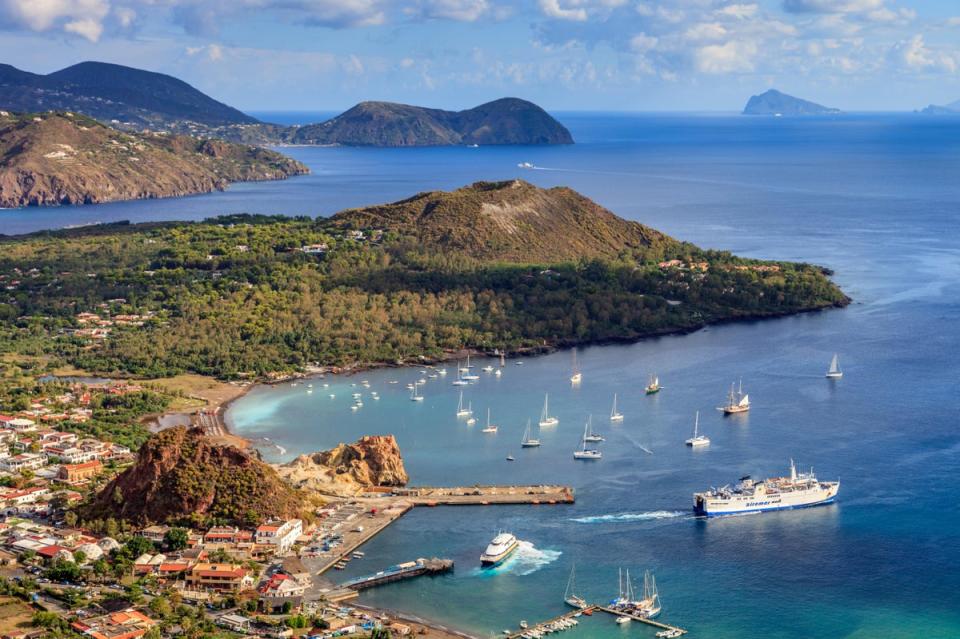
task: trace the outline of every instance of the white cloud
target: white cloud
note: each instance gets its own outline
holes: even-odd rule
[[[473,22],[491,13],[492,8],[488,0],[419,0],[416,7],[409,8],[407,13],[430,19],[442,19],[466,22]]]
[[[638,53],[645,53],[655,48],[658,42],[658,38],[646,35],[647,34],[641,32],[630,39],[630,46],[631,50]]]
[[[581,21],[586,21],[588,17],[587,11],[578,0],[568,0],[565,2],[561,0],[539,0],[539,5],[543,13],[549,17],[564,20]]]
[[[9,26],[24,28],[37,32],[60,30],[80,36],[92,42],[98,41],[103,31],[103,21],[109,12],[110,5],[108,0],[0,0],[0,21]]]
[[[684,38],[689,41],[697,42],[704,41],[714,41],[721,40],[727,37],[728,33],[728,29],[718,22],[696,23],[688,28],[684,34]]]
[[[696,66],[699,71],[709,74],[746,73],[754,71],[755,67],[754,59],[758,52],[758,46],[752,41],[730,41],[721,45],[711,45],[698,48],[695,54]]]
[[[735,17],[741,19],[748,19],[754,17],[757,13],[760,7],[756,4],[734,4],[725,6],[718,10],[719,14]]]

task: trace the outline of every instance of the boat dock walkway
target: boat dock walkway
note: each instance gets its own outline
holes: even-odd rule
[[[585,613],[590,614],[599,606],[591,605],[581,609],[572,609],[565,613],[531,626],[526,629],[521,629],[510,634],[503,635],[505,639],[521,639],[524,635],[541,627],[550,625],[559,621],[569,619]]]
[[[684,629],[664,623],[645,617],[603,606],[595,605],[595,609],[617,616],[625,616],[639,622],[665,630],[670,630],[678,632],[682,635],[688,632]]]
[[[341,589],[350,589],[358,591],[384,584],[424,575],[431,575],[440,574],[451,571],[455,565],[452,559],[421,559],[394,566],[370,575],[350,580],[339,585]]]
[[[397,495],[415,506],[466,505],[509,505],[513,504],[542,505],[571,504],[575,501],[573,489],[569,486],[555,485],[509,486],[478,486],[467,487],[450,487],[444,488],[430,487],[408,488],[397,491]]]

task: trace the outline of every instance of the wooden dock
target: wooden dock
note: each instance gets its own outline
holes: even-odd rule
[[[648,618],[621,611],[615,609],[597,605],[593,608],[617,616],[626,616],[636,621],[665,630],[671,630],[679,632],[681,634],[686,634],[687,630]]]
[[[569,619],[589,611],[592,612],[599,606],[591,605],[581,609],[572,609],[565,613],[531,626],[526,629],[521,629],[510,634],[502,635],[506,639],[521,639],[522,635],[532,630],[536,630],[541,627],[554,623],[561,620]]]

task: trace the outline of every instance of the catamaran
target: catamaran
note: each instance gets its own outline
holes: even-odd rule
[[[739,388],[736,392],[735,387],[732,383],[728,397],[727,404],[717,408],[726,415],[744,413],[750,410],[750,404],[749,395],[743,393],[742,386],[742,380],[741,378]]]
[[[418,390],[419,388],[419,384],[415,384],[410,398],[412,401],[419,402],[424,400],[424,396],[419,394]]]
[[[461,391],[459,396],[459,400],[456,415],[458,417],[467,417],[471,415],[472,411],[467,407],[463,407],[463,392]]]
[[[490,417],[490,410],[488,407],[487,416],[487,420],[486,427],[480,432],[487,433],[496,433],[499,428],[495,425],[491,424]]]
[[[613,404],[610,416],[610,422],[622,422],[624,418],[623,414],[617,411],[617,395],[615,392],[613,399]]]
[[[588,604],[585,599],[576,594],[575,573],[575,565],[572,567],[564,595],[564,600],[566,604],[574,608],[580,609],[584,609],[588,607]]]
[[[584,436],[583,434],[581,449],[573,452],[574,458],[588,460],[600,459],[602,457],[602,453],[596,449],[588,449],[587,446],[588,441],[587,438],[589,426],[589,421],[586,427],[585,425]]]
[[[557,418],[549,415],[548,398],[548,394],[545,394],[545,400],[543,409],[539,423],[540,428],[555,426],[560,422]]]
[[[592,415],[588,417],[587,426],[587,431],[584,437],[585,441],[590,442],[602,442],[606,440],[600,435],[593,432],[592,427]]]
[[[648,384],[645,388],[645,393],[648,395],[654,394],[659,392],[663,388],[660,384],[658,376],[654,375],[650,375],[650,380]]]
[[[685,440],[686,446],[695,447],[708,446],[710,443],[710,439],[706,436],[698,433],[699,417],[699,411],[696,412],[694,436]]]
[[[528,420],[521,444],[522,447],[526,448],[535,447],[539,447],[541,444],[539,438],[535,438],[532,433],[530,420]]]
[[[833,379],[837,379],[842,378],[843,374],[842,370],[840,369],[839,362],[838,354],[835,353],[831,361],[830,366],[826,374],[826,378]]]
[[[570,380],[571,384],[576,385],[581,383],[582,379],[582,374],[577,363],[577,359],[576,350],[573,350],[573,357],[572,374]]]

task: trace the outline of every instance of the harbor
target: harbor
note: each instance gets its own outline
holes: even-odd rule
[[[667,634],[659,635],[665,637],[679,637],[685,635],[688,631],[682,628],[658,621],[651,618],[596,604],[590,604],[580,609],[575,609],[528,627],[504,634],[505,639],[537,639],[542,636],[567,629],[573,626],[582,615],[590,616],[595,612],[603,612],[614,616],[618,619],[626,616],[632,621],[636,621],[658,629]]]

